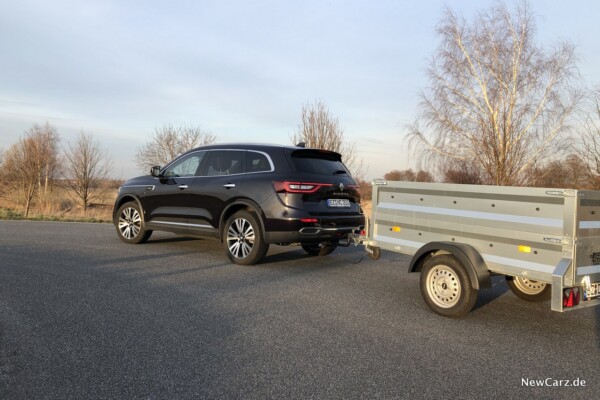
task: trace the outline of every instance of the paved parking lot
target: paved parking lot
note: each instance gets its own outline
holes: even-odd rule
[[[596,398],[600,387],[600,309],[594,308],[563,314],[551,312],[549,303],[533,304],[518,300],[498,278],[493,289],[481,293],[476,309],[462,320],[445,319],[430,312],[420,298],[417,275],[406,273],[408,257],[388,252],[377,262],[364,257],[361,248],[339,249],[328,257],[307,257],[299,247],[272,247],[265,263],[253,267],[230,265],[218,241],[187,239],[164,234],[155,235],[147,244],[134,246],[120,243],[111,225],[13,221],[0,221],[0,399],[137,399],[236,398],[245,399],[284,398],[347,399],[398,398]],[[540,380],[545,384],[585,381],[586,387],[533,387],[531,380]]]

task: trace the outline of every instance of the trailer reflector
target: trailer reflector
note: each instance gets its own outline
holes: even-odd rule
[[[531,253],[531,247],[527,246],[519,246],[519,252],[522,253]]]
[[[524,253],[531,253],[531,247],[529,246],[519,245],[518,247],[518,251]]]
[[[399,232],[401,231],[401,227],[397,226],[393,226],[392,229],[393,232]]]
[[[564,289],[563,296],[563,306],[566,307],[572,307],[578,305],[580,301],[580,290],[576,287],[574,288],[570,288]]]

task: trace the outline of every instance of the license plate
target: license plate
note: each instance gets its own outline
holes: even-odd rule
[[[343,208],[348,208],[352,205],[350,205],[350,201],[347,199],[328,199],[327,202],[328,207]]]
[[[591,282],[590,287],[587,288],[587,296],[588,298],[592,298],[600,296],[600,283],[598,282],[596,283],[592,283]]]

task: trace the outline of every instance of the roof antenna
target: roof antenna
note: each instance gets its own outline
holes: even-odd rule
[[[300,147],[305,148],[306,146],[305,142],[300,142],[295,145],[298,147]]]

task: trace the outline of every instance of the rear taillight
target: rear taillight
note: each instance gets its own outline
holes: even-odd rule
[[[317,183],[301,182],[279,181],[275,181],[273,182],[276,192],[281,193],[314,193],[322,187],[327,186],[334,186],[331,184]]]
[[[576,288],[570,288],[564,289],[563,296],[563,307],[572,307],[578,305],[580,301],[580,292],[579,288],[575,287]]]

